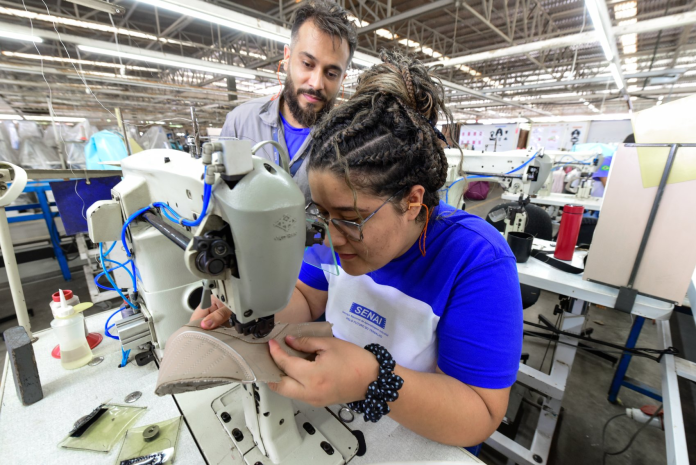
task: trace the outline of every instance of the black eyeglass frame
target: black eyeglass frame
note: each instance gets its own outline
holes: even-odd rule
[[[337,230],[345,237],[350,240],[357,242],[362,242],[364,237],[363,234],[363,227],[370,219],[376,215],[378,211],[391,201],[406,189],[402,188],[390,197],[372,213],[360,223],[352,221],[333,218],[329,220],[319,213],[317,207],[317,213],[310,213],[309,210],[311,206],[317,206],[315,202],[311,201],[305,208],[305,212],[307,216],[316,217],[328,226],[329,221],[334,224]],[[360,234],[359,239],[352,236],[341,227],[342,223],[349,227],[357,228]]]

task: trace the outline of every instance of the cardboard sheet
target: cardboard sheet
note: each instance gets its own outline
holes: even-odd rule
[[[696,143],[696,121],[693,117],[693,112],[696,107],[696,95],[658,106],[637,113],[633,120],[635,138],[637,143]],[[670,148],[644,148],[638,148],[643,188],[658,187]],[[696,180],[696,148],[680,148],[672,170],[668,179],[668,183],[676,183]]]
[[[657,191],[657,187],[643,188],[642,168],[636,148],[620,146],[613,159],[600,217],[594,234],[583,278],[619,287],[627,284]],[[641,293],[679,303],[683,301],[696,265],[696,249],[693,245],[694,232],[696,228],[696,180],[685,181],[666,185],[655,221],[634,286]],[[677,161],[681,155],[681,148],[677,154]]]

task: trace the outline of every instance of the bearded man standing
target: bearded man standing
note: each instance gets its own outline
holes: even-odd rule
[[[274,140],[286,148],[290,158],[290,172],[309,202],[311,200],[306,171],[310,140],[309,135],[312,126],[333,107],[357,44],[357,35],[352,23],[348,20],[346,11],[337,4],[324,1],[305,2],[296,12],[289,46],[285,44],[283,64],[286,77],[282,93],[279,97],[269,96],[251,100],[240,105],[228,114],[220,137],[234,137],[249,140],[254,144],[264,140]],[[279,155],[274,147],[269,144],[261,148],[256,154],[280,165]]]

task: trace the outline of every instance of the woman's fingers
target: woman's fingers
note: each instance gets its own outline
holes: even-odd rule
[[[205,317],[201,323],[201,328],[206,329],[214,329],[222,325],[228,321],[232,314],[231,310],[226,307],[222,306],[212,311],[209,315]]]

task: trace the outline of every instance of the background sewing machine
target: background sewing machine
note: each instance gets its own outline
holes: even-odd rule
[[[88,211],[89,234],[95,244],[124,240],[137,270],[128,297],[135,313],[116,324],[123,349],[154,353],[160,358],[170,335],[189,321],[192,312],[202,300],[209,306],[209,292],[213,293],[233,311],[232,323],[241,333],[265,335],[273,328],[274,314],[283,309],[290,300],[303,258],[306,242],[313,243],[316,230],[307,233],[303,195],[285,169],[252,155],[263,143],[254,147],[247,141],[232,140],[203,146],[203,158],[197,159],[183,153],[160,150],[145,151],[122,160],[123,181],[113,189],[113,200],[96,202]],[[243,457],[246,463],[305,464],[310,456],[313,464],[343,464],[358,452],[358,441],[349,429],[326,409],[296,403],[274,393],[263,383],[248,386],[234,385],[176,396],[188,423],[211,462],[218,463],[221,451],[231,459]],[[186,221],[176,214],[192,217]]]
[[[519,202],[517,207],[509,209],[506,218],[506,231],[523,231],[525,222],[522,202],[529,202],[545,206],[553,219],[559,212],[559,207],[569,204],[582,205],[587,210],[600,210],[602,198],[590,197],[593,182],[592,175],[602,166],[604,158],[599,151],[579,152],[545,151],[543,148],[538,150],[517,150],[505,152],[488,152],[465,150],[463,160],[460,151],[456,149],[445,149],[449,164],[448,179],[442,190],[444,201],[460,209],[463,205],[463,194],[465,190],[464,175],[470,182],[477,180],[497,182],[505,191],[501,197],[506,200]],[[565,166],[572,166],[577,169],[573,176],[564,181],[564,187],[575,194],[551,193],[554,168],[559,169]]]
[[[484,152],[464,150],[462,154],[458,149],[446,149],[446,154],[449,166],[447,182],[441,191],[443,199],[447,203],[458,208],[463,208],[463,195],[466,185],[466,180],[481,180],[498,182],[517,204],[502,211],[500,216],[493,219],[495,221],[505,220],[504,236],[513,231],[523,231],[527,221],[527,215],[524,207],[535,194],[542,188],[552,169],[552,159],[541,150],[537,152],[519,150],[508,152]]]

